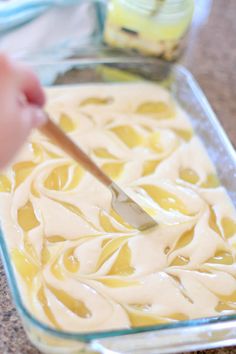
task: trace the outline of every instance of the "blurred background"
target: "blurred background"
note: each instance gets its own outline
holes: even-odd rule
[[[212,6],[212,0],[154,0],[43,0],[0,0],[0,49],[5,51],[18,58],[27,58],[52,56],[56,57],[79,53],[82,47],[97,44],[105,43],[109,46],[124,49],[134,49],[141,54],[161,57],[170,61],[179,60],[184,51],[190,57],[200,29],[207,22]]]
[[[0,0],[0,50],[22,60],[39,60],[81,56],[95,56],[104,49],[118,47],[123,51],[132,50],[133,55],[139,54],[156,56],[169,61],[178,61],[191,71],[203,89],[232,141],[236,145],[234,121],[236,106],[235,94],[236,90],[236,23],[235,19],[236,9],[236,0],[108,0]]]

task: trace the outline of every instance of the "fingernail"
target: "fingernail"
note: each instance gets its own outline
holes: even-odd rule
[[[36,108],[35,111],[35,122],[36,126],[38,126],[42,125],[46,122],[47,118],[46,114],[39,108]]]

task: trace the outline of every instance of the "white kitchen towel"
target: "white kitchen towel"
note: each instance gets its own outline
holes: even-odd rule
[[[82,0],[12,0],[8,2],[0,2],[0,33],[1,33],[14,27],[21,25],[26,22],[38,16],[51,7],[56,6],[69,6],[77,3]]]
[[[3,30],[4,20],[6,24],[5,29],[0,35],[0,50],[5,52],[16,58],[39,59],[64,57],[70,55],[74,50],[87,45],[94,41],[97,37],[101,36],[101,19],[98,17],[97,6],[100,6],[89,0],[14,0],[4,7],[2,3],[0,5],[0,24]],[[7,17],[10,21],[12,25],[6,23]],[[18,20],[18,26],[21,22],[21,26],[15,27]],[[19,13],[15,12],[18,8]]]

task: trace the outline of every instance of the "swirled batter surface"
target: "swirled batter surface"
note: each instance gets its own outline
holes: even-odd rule
[[[130,227],[110,208],[111,193],[45,137],[35,132],[10,168],[0,175],[0,213],[2,226],[17,275],[22,296],[27,307],[40,320],[56,328],[73,331],[89,331],[140,326],[231,313],[236,309],[236,269],[235,258],[236,236],[236,212],[224,189],[219,183],[214,168],[198,138],[194,135],[186,114],[174,101],[168,92],[153,84],[142,83],[138,84],[98,84],[56,88],[49,89],[47,110],[53,118],[94,160],[113,179],[134,196],[159,223],[158,228],[142,233]]]

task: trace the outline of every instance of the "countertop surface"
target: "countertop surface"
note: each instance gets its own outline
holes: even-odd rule
[[[235,18],[236,10],[236,0],[213,0],[213,6],[207,24],[204,24],[201,29],[191,36],[196,36],[183,62],[192,72],[202,88],[235,147],[236,145],[236,125],[235,121],[236,117],[236,22]],[[18,316],[12,304],[3,268],[0,265],[0,353],[5,354],[37,354],[39,352],[31,346],[25,335]],[[223,354],[236,353],[236,347],[232,347],[213,350],[194,352],[200,354]],[[204,1],[208,4],[208,0]]]

